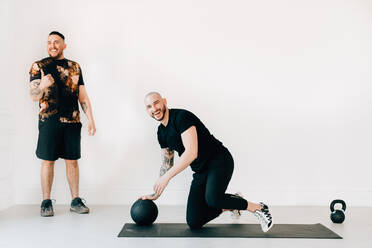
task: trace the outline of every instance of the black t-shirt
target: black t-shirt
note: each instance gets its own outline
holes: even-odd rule
[[[41,80],[41,71],[43,71],[44,75],[51,74],[55,82],[48,88],[43,96],[40,100],[40,105],[42,104],[47,107],[43,111],[39,113],[39,119],[42,121],[52,118],[59,118],[61,122],[68,123],[73,123],[80,122],[80,114],[78,104],[79,90],[79,86],[84,84],[81,69],[78,63],[67,59],[56,60],[50,57],[48,57],[38,61],[34,62],[30,70],[30,82]]]
[[[219,153],[224,147],[220,141],[215,138],[198,118],[194,114],[189,111],[181,109],[169,109],[169,118],[167,126],[165,126],[162,124],[159,125],[157,134],[158,136],[158,141],[162,149],[163,148],[168,148],[177,151],[179,156],[181,156],[185,150],[182,142],[181,135],[182,133],[192,126],[196,127],[198,143],[198,157],[191,163],[191,167],[193,171],[197,172],[201,172],[205,167],[208,159]]]

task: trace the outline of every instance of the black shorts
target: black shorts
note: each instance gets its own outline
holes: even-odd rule
[[[81,151],[80,147],[81,141],[81,123],[62,123],[57,119],[51,119],[43,122],[39,120],[38,128],[39,130],[38,143],[37,145],[36,156],[41,159],[44,160],[54,161],[60,158],[71,160],[78,160],[81,156]]]

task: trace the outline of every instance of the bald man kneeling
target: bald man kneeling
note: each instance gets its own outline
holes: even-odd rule
[[[267,205],[263,203],[257,203],[249,202],[239,195],[229,194],[225,193],[231,178],[234,167],[234,161],[228,149],[218,140],[214,137],[200,120],[194,114],[189,111],[181,109],[168,109],[166,99],[161,96],[158,92],[151,92],[146,95],[144,100],[147,111],[151,117],[160,122],[157,133],[163,159],[160,171],[160,177],[156,182],[154,186],[154,194],[140,197],[143,199],[155,200],[159,198],[171,179],[189,166],[194,172],[187,203],[187,214],[186,218],[188,226],[193,229],[200,228],[207,223],[220,215],[223,211],[228,210],[233,211],[240,216],[239,210],[246,210],[254,214],[258,217],[262,230],[266,233],[273,225],[272,218]],[[180,157],[177,163],[174,166],[174,151],[177,151]]]

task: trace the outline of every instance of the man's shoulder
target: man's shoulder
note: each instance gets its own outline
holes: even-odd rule
[[[171,108],[173,109],[169,109],[170,113],[175,114],[173,115],[186,114],[194,114],[190,111],[185,109],[177,108]]]
[[[67,63],[69,67],[76,67],[80,68],[80,66],[78,62],[68,59],[66,59]]]
[[[33,62],[30,69],[30,73],[32,77],[39,77],[41,69],[45,68],[46,66],[52,62],[52,59],[48,57]]]
[[[185,118],[189,118],[191,117],[198,118],[195,114],[188,110],[184,109],[170,109],[170,112],[173,117],[172,119]]]
[[[52,59],[49,57],[45,57],[47,58],[43,58],[39,60],[33,62],[33,65],[38,65],[39,67],[43,65],[46,65],[52,63]]]

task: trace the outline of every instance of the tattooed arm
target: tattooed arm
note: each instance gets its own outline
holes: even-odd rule
[[[35,101],[39,101],[42,97],[44,93],[44,89],[43,91],[40,87],[40,79],[37,79],[30,82],[30,95],[32,100]]]
[[[49,74],[48,74],[44,76],[43,70],[39,70],[41,71],[41,79],[35,79],[30,82],[30,95],[32,100],[34,101],[38,101],[42,98],[44,94],[46,89],[51,86],[54,82],[54,81],[53,77]]]
[[[165,173],[173,167],[174,161],[174,151],[168,148],[164,148],[166,149],[162,149],[161,153],[162,155],[162,163],[160,169],[159,177],[161,178]],[[154,200],[158,199],[160,195],[158,195],[155,193],[154,193],[150,195],[141,196],[140,198],[144,200],[146,199],[150,200]]]
[[[176,175],[185,169],[197,158],[198,154],[198,144],[196,126],[192,126],[185,131],[181,135],[182,142],[185,148],[185,150],[180,157],[178,161],[175,165],[165,172],[165,174],[160,177],[157,181],[154,186],[154,190],[156,197],[161,195],[171,179]]]
[[[91,105],[87,92],[84,85],[80,85],[79,88],[79,101],[81,106],[89,121],[88,128],[89,135],[94,135],[96,131],[95,123],[93,117]]]
[[[174,159],[174,151],[168,148],[166,148],[161,150],[162,158],[162,163],[160,169],[159,177],[161,178],[167,171],[173,167]],[[154,193],[153,194],[141,196],[139,199],[146,200],[156,200],[161,196]]]
[[[181,155],[177,164],[173,166],[174,151],[167,149],[163,149],[163,161],[160,172],[160,177],[155,184],[153,188],[155,193],[151,195],[143,196],[140,198],[145,199],[154,200],[158,199],[163,192],[166,187],[171,179],[176,175],[185,169],[197,158],[198,154],[198,148],[197,131],[195,126],[192,126],[185,131],[181,135],[182,142],[185,148],[185,150],[182,155]]]
[[[169,149],[170,148],[164,148],[166,149],[162,149],[162,164],[160,168],[160,177],[164,175],[172,166],[173,168],[174,158],[174,151]]]

